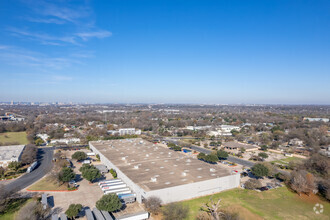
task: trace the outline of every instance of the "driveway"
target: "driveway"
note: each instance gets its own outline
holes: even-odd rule
[[[6,184],[4,189],[7,191],[12,192],[17,192],[27,187],[40,179],[51,170],[52,166],[53,150],[53,148],[39,148],[38,151],[38,156],[39,166],[34,170],[30,173],[27,173],[22,176],[16,180],[10,182],[10,183]]]

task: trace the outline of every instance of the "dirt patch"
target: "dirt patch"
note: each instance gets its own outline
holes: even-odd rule
[[[239,213],[239,217],[242,219],[247,220],[251,219],[256,220],[260,220],[264,219],[259,216],[253,213],[247,209],[239,205],[232,205],[229,207],[225,209],[231,212],[238,213]]]
[[[322,203],[323,202],[320,198],[320,197],[314,194],[309,195],[309,196],[305,194],[301,194],[300,197],[298,194],[294,196],[297,198],[295,199],[300,200],[304,202],[314,204],[318,203]]]

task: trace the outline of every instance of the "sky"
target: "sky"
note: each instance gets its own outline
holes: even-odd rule
[[[263,0],[257,1],[241,0],[188,0],[107,0],[87,1],[53,0],[49,1],[29,0],[0,0],[0,101],[62,102],[115,103],[184,103],[217,104],[330,104],[330,0]]]

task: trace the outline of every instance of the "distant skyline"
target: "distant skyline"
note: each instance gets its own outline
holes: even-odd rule
[[[197,1],[172,0],[74,1],[2,0],[0,4],[0,102],[21,101],[36,102],[123,103],[175,103],[210,104],[330,104],[330,1],[324,0],[311,1],[264,0],[254,1],[238,0],[216,1],[203,0]]]

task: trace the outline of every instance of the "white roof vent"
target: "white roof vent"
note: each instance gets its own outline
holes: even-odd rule
[[[201,168],[197,168],[198,171],[199,169],[199,171],[203,169]]]
[[[199,179],[203,177],[201,176],[197,176],[198,179],[199,177]]]
[[[213,168],[210,168],[210,172],[215,172],[217,171]]]
[[[149,171],[151,169],[145,169],[145,171]]]
[[[149,157],[149,154],[146,154],[146,157]]]
[[[192,161],[189,159],[187,159],[186,162],[189,163]]]
[[[136,165],[135,164],[134,169],[139,169],[139,167],[140,166]]]
[[[155,177],[151,177],[151,182],[156,182],[157,180],[157,178]]]
[[[126,157],[122,157],[122,160],[126,160]]]
[[[186,172],[182,172],[182,176],[186,176],[188,174]]]
[[[171,182],[165,182],[166,186],[167,185],[171,184]]]

